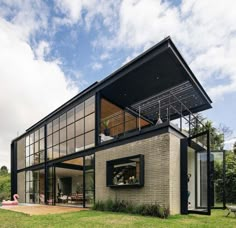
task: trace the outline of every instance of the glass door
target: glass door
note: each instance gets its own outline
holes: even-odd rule
[[[211,209],[210,200],[210,162],[209,139],[209,131],[206,131],[189,138],[188,137],[187,150],[187,165],[186,169],[187,173],[187,207],[188,213],[210,214],[210,207]]]

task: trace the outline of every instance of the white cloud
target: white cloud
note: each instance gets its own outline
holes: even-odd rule
[[[95,70],[99,70],[103,67],[101,63],[96,62],[92,64],[92,69]]]
[[[117,25],[114,25],[117,29],[115,33],[104,34],[95,40],[92,44],[96,47],[100,46],[110,52],[115,49],[119,50],[123,49],[128,50],[132,53],[139,53],[166,37],[170,35],[181,51],[196,75],[199,79],[207,88],[214,101],[228,93],[236,92],[236,66],[235,62],[236,42],[236,20],[235,7],[236,5],[234,0],[220,1],[216,3],[214,0],[183,0],[179,6],[172,6],[171,1],[151,0],[131,0],[129,1],[122,1],[118,9],[119,15],[118,19],[114,15],[113,22]],[[224,79],[224,85],[221,80],[218,82],[219,79]]]
[[[56,19],[58,24],[66,24],[71,25],[79,23],[80,24],[84,23],[85,26],[87,30],[90,30],[92,23],[98,25],[97,21],[94,19],[98,16],[102,17],[101,18],[100,22],[102,26],[107,27],[110,31],[114,31],[115,27],[113,21],[114,17],[117,13],[117,11],[116,10],[120,1],[95,0],[54,0],[57,10],[61,13],[63,13],[64,17],[62,18],[58,18]],[[97,29],[101,28],[97,25]]]
[[[43,40],[44,41],[40,41],[37,48],[35,50],[35,54],[38,59],[43,60],[44,60],[47,55],[49,54],[50,50],[50,46],[48,42]]]
[[[1,113],[0,124],[0,165],[9,165],[10,147],[11,140],[17,136],[17,131],[20,135],[26,129],[70,98],[78,91],[73,85],[71,88],[71,82],[67,80],[63,72],[60,68],[57,62],[44,61],[43,58],[35,59],[33,50],[29,44],[22,37],[18,29],[18,25],[14,25],[4,19],[0,19],[0,72],[0,89],[1,93],[0,100]],[[43,51],[40,55],[45,53],[45,46]]]

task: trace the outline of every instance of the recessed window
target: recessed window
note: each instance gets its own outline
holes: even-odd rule
[[[114,187],[118,187],[139,186],[143,186],[144,184],[144,156],[142,155],[137,155],[135,156],[127,157],[113,160],[109,161],[107,161],[107,186]]]

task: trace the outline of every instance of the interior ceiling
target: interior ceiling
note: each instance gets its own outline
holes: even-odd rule
[[[173,91],[177,96],[187,107],[189,109],[194,112],[198,109],[197,111],[202,111],[211,107],[209,103],[205,98],[200,90],[196,88],[196,87],[190,79],[189,75],[172,52],[168,51],[164,51],[151,59],[141,64],[136,68],[103,89],[101,92],[103,96],[123,108],[130,108],[138,112],[137,104],[145,106],[145,102],[149,102],[148,99],[152,99],[156,101],[161,98],[163,92],[169,91]],[[153,114],[149,116],[149,120],[156,120],[158,110],[156,104],[155,108],[149,104],[149,108],[153,110]]]
[[[83,172],[82,170],[76,170],[70,169],[60,168],[56,167],[56,176],[59,177],[71,177],[76,176],[74,177],[78,176],[82,176],[81,175],[83,176]]]

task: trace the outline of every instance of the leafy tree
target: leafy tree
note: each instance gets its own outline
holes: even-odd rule
[[[229,151],[226,155],[226,172],[225,174],[226,178],[225,183],[226,195],[226,199],[227,203],[236,203],[236,156],[234,153],[230,152]]]
[[[0,170],[0,174],[8,174],[8,168],[6,166],[2,166]]]

